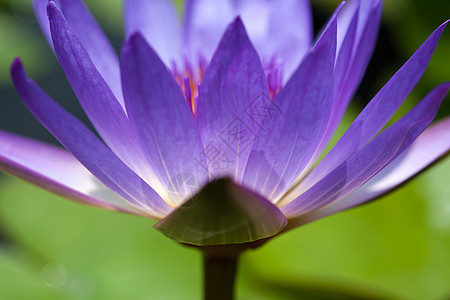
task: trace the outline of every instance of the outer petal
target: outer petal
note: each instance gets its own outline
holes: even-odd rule
[[[95,67],[108,85],[119,102],[123,105],[123,99],[121,90],[119,62],[116,54],[112,46],[104,33],[81,0],[52,0],[60,9],[70,25],[71,29],[85,49]],[[33,0],[34,7],[36,16],[44,34],[52,47],[53,45],[50,30],[49,21],[47,15],[47,6],[50,0]]]
[[[351,43],[352,47],[351,58],[349,62],[346,66],[345,75],[342,82],[338,82],[335,89],[337,101],[333,110],[333,115],[338,119],[337,123],[339,123],[340,119],[363,76],[375,46],[382,12],[382,0],[372,0],[370,1],[353,1],[361,4],[356,6],[357,10],[353,15],[357,18],[356,31],[355,36]],[[345,32],[345,36],[342,37],[343,41],[339,48],[339,54],[338,59],[340,59],[341,51],[343,52],[346,43],[351,44],[347,36],[353,34],[351,26],[353,25],[351,21],[348,28]],[[341,37],[340,27],[346,27],[339,24],[344,22],[338,17],[338,42]],[[345,6],[342,13],[346,14]]]
[[[379,26],[381,18],[382,6],[382,1],[376,0],[370,1],[352,1],[348,9],[343,8],[344,17],[338,19],[338,40],[343,39],[338,51],[335,69],[335,83],[334,90],[335,98],[329,123],[317,155],[321,152],[326,145],[339,124],[347,108],[348,104],[353,96],[363,76],[375,46]],[[343,37],[341,37],[344,33],[342,27],[346,28],[344,18],[351,10],[355,10]]]
[[[116,100],[108,85],[103,79],[90,59],[89,55],[72,31],[58,7],[53,2],[49,2],[48,9],[51,29],[56,53],[59,59],[65,73],[72,87],[87,115],[102,138],[111,149],[131,168],[153,186],[162,194],[164,190],[153,173],[152,169],[148,165],[138,144],[128,119],[123,109]]]
[[[374,176],[401,154],[404,150],[408,148],[414,141],[432,121],[436,114],[440,104],[445,96],[450,87],[450,83],[446,83],[437,87],[424,98],[420,103],[401,119],[385,130],[357,153],[341,164],[311,188],[294,200],[282,208],[283,213],[289,218],[293,218],[321,208],[341,199],[355,190]]]
[[[359,1],[350,1],[351,8],[356,5],[356,12],[349,16],[348,24],[346,24],[346,30],[344,33],[339,34],[340,29],[343,27],[341,13],[339,14],[338,19],[338,27],[337,41],[341,40],[339,44],[338,43],[339,48],[337,50],[334,73],[334,94],[336,95],[340,88],[345,78],[347,70],[348,69],[353,57],[353,49],[357,39],[356,36],[358,20],[358,15]],[[349,9],[346,4],[342,10],[343,12],[346,7],[348,11]],[[333,102],[336,107],[336,102],[340,102],[336,100]],[[342,34],[344,34],[343,38]]]
[[[284,192],[297,177],[308,163],[316,149],[327,124],[332,101],[333,84],[332,79],[336,41],[336,13],[317,43],[291,78],[287,84],[273,100],[273,106],[277,106],[280,113],[278,117],[271,118],[266,124],[265,130],[259,132],[251,150],[243,181],[244,185],[253,189],[272,201],[277,201],[279,196]]]
[[[109,210],[117,210],[129,212],[136,214],[145,214],[134,207],[111,191],[96,178],[72,155],[68,152],[60,148],[22,137],[11,134],[6,132],[0,131],[0,169],[62,196],[85,204],[94,206]]]
[[[170,208],[153,189],[146,184],[143,180],[132,171],[116,156],[92,133],[80,122],[75,118],[64,110],[57,104],[31,80],[27,78],[20,61],[16,60],[12,66],[12,76],[15,86],[24,102],[30,110],[43,125],[97,178],[109,188],[137,208],[157,218],[161,217],[169,212]]]
[[[432,34],[416,52],[377,94],[355,120],[350,127],[339,141],[323,159],[289,196],[295,197],[313,185],[346,159],[355,153],[371,140],[393,115],[420,78],[424,71],[438,42],[440,36],[448,21],[438,27]]]
[[[209,59],[227,26],[236,16],[240,15],[252,41],[262,58],[268,62],[274,56],[283,63],[286,77],[287,79],[294,72],[303,57],[311,46],[313,30],[310,6],[308,0],[286,0],[282,1],[264,0],[235,1],[227,0],[212,1],[202,0],[188,0],[186,5],[185,34],[187,44],[191,46],[194,53],[199,52]]]
[[[318,218],[359,205],[371,200],[379,197],[393,190],[407,182],[425,170],[434,162],[446,155],[450,154],[450,117],[435,124],[423,132],[421,136],[403,153],[393,161],[388,166],[362,186],[342,199],[308,216],[308,219],[312,217]]]
[[[358,16],[359,6],[360,8],[360,0],[352,0],[346,2],[344,6],[340,12],[338,16],[337,35],[337,52],[339,52],[341,48],[345,38],[348,34],[351,27],[351,24],[354,18]],[[373,1],[369,0],[368,2]]]
[[[181,33],[180,22],[173,1],[161,0],[125,0],[124,7],[125,30],[127,39],[132,34],[138,31],[142,33],[148,42],[156,51],[167,66],[171,66],[173,62],[180,63],[182,54],[181,39]]]
[[[271,102],[266,79],[258,55],[250,42],[240,19],[238,17],[228,28],[207,70],[202,84],[200,88],[200,99],[196,116],[205,150],[209,173],[212,177],[223,176],[229,176],[237,182],[241,180],[247,161],[249,153],[257,132],[265,120],[258,117],[252,108],[260,109],[264,106],[271,107]]]
[[[130,37],[123,47],[121,57],[122,79],[126,106],[134,131],[139,138],[149,163],[154,167],[158,177],[168,190],[174,192],[169,195],[173,202],[178,203],[201,186],[207,180],[207,173],[204,169],[206,161],[200,136],[192,113],[179,87],[170,73],[158,56],[150,47],[139,32]]]
[[[321,155],[324,148],[328,143],[330,138],[341,119],[343,113],[346,109],[348,102],[344,103],[339,95],[338,95],[345,80],[347,73],[355,54],[354,51],[354,45],[357,44],[357,28],[358,22],[359,0],[351,1],[343,7],[343,9],[338,16],[338,32],[337,36],[338,48],[336,52],[336,58],[333,78],[334,98],[329,120],[327,127],[320,143],[316,150],[316,152],[305,169],[303,174],[306,174],[314,164],[319,156]],[[296,186],[304,176],[300,176],[297,180]]]

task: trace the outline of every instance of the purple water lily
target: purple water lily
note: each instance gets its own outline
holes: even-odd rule
[[[163,233],[180,242],[204,245],[243,243],[263,239],[305,223],[377,198],[407,181],[450,150],[450,117],[428,128],[449,88],[450,82],[439,85],[398,121],[383,129],[423,74],[446,23],[439,27],[375,96],[333,148],[316,164],[340,121],[363,75],[374,47],[381,14],[382,0],[352,1],[338,8],[313,44],[309,1],[187,1],[182,23],[171,1],[125,0],[126,40],[121,50],[120,61],[103,32],[80,0],[34,0],[35,11],[40,24],[81,104],[101,139],[55,102],[27,76],[19,59],[12,63],[12,78],[20,97],[29,109],[67,150],[0,131],[0,169],[72,200],[107,209],[126,212],[162,221],[157,226]],[[190,214],[190,206],[209,207],[209,203],[198,205],[206,194],[220,198],[222,194],[233,199],[233,207],[238,207],[242,215],[236,223],[224,221],[210,230],[208,221],[221,220],[221,213]],[[180,214],[184,219],[182,233],[171,230]],[[190,230],[190,218],[200,227]]]
[[[171,1],[125,0],[125,22],[126,38],[119,59],[102,31],[81,0],[34,0],[35,11],[40,24],[82,106],[101,139],[76,118],[62,108],[27,76],[19,59],[14,60],[11,70],[13,81],[22,100],[39,121],[52,133],[67,150],[0,131],[0,169],[67,198],[101,208],[126,212],[158,220],[156,228],[178,242],[202,246],[251,244],[260,241],[308,222],[377,198],[406,182],[450,150],[450,118],[446,118],[428,128],[449,88],[450,82],[439,85],[398,121],[383,129],[423,74],[447,21],[439,27],[375,96],[330,151],[317,163],[341,119],[363,75],[374,47],[382,8],[382,0],[355,1],[339,6],[313,44],[309,1],[224,1],[188,0],[185,6],[184,18],[181,22]],[[230,299],[237,254],[225,256],[205,250],[206,298],[216,299],[219,294]]]
[[[313,46],[309,1],[284,1],[281,5],[272,1],[213,2],[207,1],[187,1],[184,23],[180,24],[175,9],[170,1],[125,0],[126,41],[122,49],[120,62],[104,34],[81,1],[59,1],[35,0],[35,11],[44,32],[51,44],[75,93],[103,142],[74,117],[60,107],[26,76],[19,59],[12,64],[13,81],[22,99],[30,110],[68,151],[2,132],[0,143],[1,166],[4,170],[71,199],[103,208],[124,211],[161,220],[208,182],[221,177],[229,177],[240,188],[252,191],[279,208],[292,227],[365,202],[380,196],[406,181],[449,150],[449,118],[427,129],[449,87],[448,83],[438,86],[404,117],[377,135],[406,97],[422,75],[446,23],[439,27],[369,103],[334,147],[316,167],[312,167],[337,126],[364,72],[374,44],[381,12],[382,1],[353,1],[335,12]]]

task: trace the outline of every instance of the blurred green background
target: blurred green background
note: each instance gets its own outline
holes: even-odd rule
[[[426,299],[439,300],[450,299],[450,159],[446,159],[409,184],[379,201],[323,219],[278,237],[259,249],[243,255],[238,281],[238,299]],[[0,299],[199,299],[201,292],[201,257],[196,251],[179,246],[152,229],[153,222],[142,218],[85,207],[60,198],[14,178],[0,175]],[[9,65],[14,57],[21,56],[29,73],[52,95],[81,119],[86,120],[35,21],[29,0],[0,1],[0,128],[52,142],[53,138],[37,123],[20,102],[9,80]],[[438,25],[450,17],[450,0],[397,0],[385,2],[380,38],[372,63],[341,128],[340,133],[364,105]],[[427,71],[402,110],[409,108],[436,84],[450,79],[450,31],[446,29]],[[123,37],[121,21],[121,2],[117,0],[86,1],[117,49]],[[324,23],[339,1],[318,0],[313,2],[316,31]],[[448,97],[440,112],[440,117],[450,114]]]

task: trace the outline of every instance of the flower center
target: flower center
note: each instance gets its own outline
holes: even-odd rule
[[[184,66],[182,72],[174,62],[172,65],[172,73],[176,81],[180,87],[185,97],[185,99],[195,118],[197,109],[199,94],[199,89],[203,79],[208,63],[204,57],[200,56],[198,62],[198,66],[194,67],[186,58],[184,61]],[[281,89],[283,81],[283,74],[282,65],[276,62],[275,56],[267,62],[262,64],[267,80],[270,97],[272,100]]]
[[[184,71],[180,71],[175,63],[173,64],[172,69],[172,73],[176,81],[180,87],[190,108],[195,118],[198,103],[199,89],[203,79],[204,74],[206,70],[207,64],[206,60],[202,57],[199,58],[198,67],[194,68],[191,63],[187,60],[184,61]]]
[[[276,95],[281,90],[283,82],[283,71],[282,64],[277,63],[277,61],[275,57],[273,57],[266,63],[263,62],[263,67],[266,77],[268,83],[269,93],[272,100]]]

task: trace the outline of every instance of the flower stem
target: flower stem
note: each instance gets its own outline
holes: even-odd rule
[[[234,284],[236,275],[238,258],[238,254],[231,255],[215,254],[205,252],[203,253],[204,267],[204,300],[230,300],[234,299]]]

